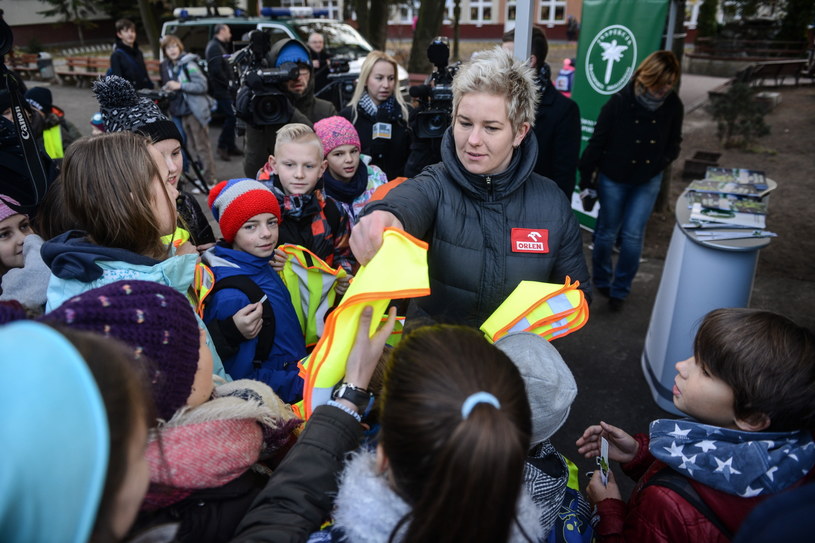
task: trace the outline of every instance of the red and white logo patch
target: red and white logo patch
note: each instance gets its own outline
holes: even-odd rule
[[[513,228],[511,231],[511,243],[513,252],[545,253],[549,253],[548,238],[548,229],[533,229]]]

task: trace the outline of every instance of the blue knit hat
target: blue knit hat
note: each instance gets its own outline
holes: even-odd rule
[[[304,45],[295,40],[291,40],[290,42],[283,46],[278,54],[274,67],[278,67],[285,63],[300,63],[310,65],[310,57],[308,52]]]

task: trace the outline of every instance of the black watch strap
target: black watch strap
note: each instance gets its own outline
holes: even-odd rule
[[[355,386],[351,383],[341,382],[334,389],[332,395],[332,400],[344,399],[354,404],[358,409],[361,416],[364,417],[368,414],[373,404],[374,398],[374,394],[367,389]]]

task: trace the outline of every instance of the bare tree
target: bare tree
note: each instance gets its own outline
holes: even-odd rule
[[[445,0],[426,0],[421,2],[408,65],[408,71],[412,73],[429,73],[433,67],[427,57],[427,47],[435,37],[439,35],[445,14]]]
[[[355,12],[359,31],[371,44],[375,49],[384,50],[386,45],[387,35],[387,22],[389,14],[389,7],[392,0],[353,0],[352,4]]]
[[[80,44],[84,45],[84,36],[83,29],[96,27],[96,24],[88,17],[98,13],[94,1],[90,0],[43,0],[53,8],[37,12],[46,16],[59,16],[64,23],[73,22],[77,29]]]

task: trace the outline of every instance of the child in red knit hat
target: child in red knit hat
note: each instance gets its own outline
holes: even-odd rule
[[[256,379],[269,385],[286,403],[294,403],[302,399],[303,381],[298,372],[297,362],[306,356],[305,340],[288,291],[280,277],[269,264],[278,242],[281,211],[274,193],[260,182],[249,179],[232,179],[218,184],[211,190],[208,201],[215,219],[219,222],[223,240],[203,255],[204,261],[215,274],[215,289],[206,300],[204,319],[227,371],[235,379]]]

